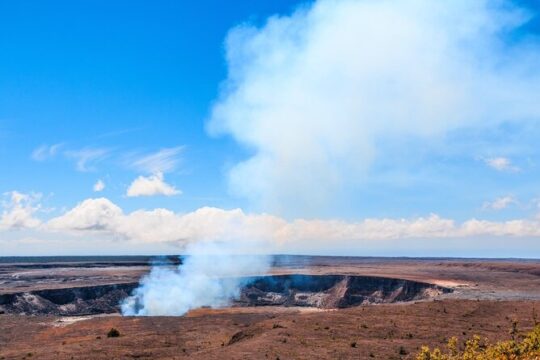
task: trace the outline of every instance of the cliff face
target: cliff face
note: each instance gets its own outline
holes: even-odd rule
[[[255,278],[243,288],[239,299],[234,304],[238,306],[303,306],[323,308],[343,308],[365,304],[389,303],[425,299],[450,291],[449,289],[426,283],[399,279],[376,277],[337,275],[278,275]]]
[[[425,299],[451,290],[431,284],[400,279],[376,277],[338,275],[276,275],[242,279],[244,284],[237,299],[232,300],[232,306],[293,306],[327,308],[343,308],[366,304],[389,303]],[[111,313],[119,312],[119,304],[137,287],[139,283],[119,284],[43,290],[0,295],[0,312],[18,314],[41,315],[39,314],[72,316]]]
[[[0,310],[8,313],[34,315],[64,315],[68,316],[79,315],[86,315],[110,313],[118,312],[118,306],[121,300],[128,296],[131,291],[137,287],[137,283],[105,285],[43,290],[0,295]]]

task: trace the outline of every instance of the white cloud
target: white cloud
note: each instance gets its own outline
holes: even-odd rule
[[[303,219],[287,220],[281,217],[265,214],[246,213],[240,209],[225,209],[205,207],[186,213],[176,213],[168,209],[140,210],[126,213],[117,205],[105,198],[86,199],[61,215],[44,222],[33,215],[40,210],[39,195],[30,195],[13,192],[5,194],[10,198],[3,203],[4,211],[0,220],[0,241],[16,249],[18,245],[24,248],[24,239],[29,237],[43,239],[43,244],[50,243],[60,247],[64,240],[71,250],[84,249],[91,252],[88,242],[102,244],[107,248],[123,251],[129,241],[129,252],[138,249],[170,251],[170,245],[184,248],[199,243],[224,244],[235,253],[318,253],[379,254],[383,253],[417,255],[442,254],[451,248],[463,257],[473,247],[478,255],[483,251],[492,251],[494,244],[508,252],[507,242],[511,240],[514,246],[511,250],[514,254],[529,254],[530,246],[540,238],[540,217],[505,221],[491,221],[472,219],[460,223],[434,214],[428,216],[407,219],[371,218],[352,221],[313,219]],[[11,229],[21,230],[14,233]]]
[[[310,209],[329,206],[340,190],[356,186],[369,176],[373,163],[384,157],[386,152],[406,144],[420,149],[435,138],[459,129],[491,127],[504,122],[539,117],[540,109],[536,94],[540,93],[540,79],[538,43],[532,39],[524,45],[518,41],[507,47],[503,38],[528,19],[526,13],[507,2],[457,0],[449,2],[427,0],[365,1],[337,0],[320,0],[288,16],[273,16],[262,27],[240,26],[229,34],[226,45],[229,76],[209,120],[209,131],[214,134],[228,134],[253,152],[253,156],[233,167],[229,174],[230,187],[234,193],[246,197],[267,211],[301,214]]]
[[[3,194],[8,197],[8,201],[3,201],[2,204],[3,210],[0,219],[0,230],[4,229],[35,228],[41,224],[40,220],[34,217],[34,215],[40,208],[39,201],[41,197],[41,194],[25,194],[15,191],[14,191]]]
[[[108,156],[110,152],[108,149],[102,148],[87,148],[89,147],[78,150],[66,151],[65,154],[67,157],[72,158],[76,161],[76,170],[83,172],[94,171],[95,169],[94,164],[97,162],[102,160]]]
[[[122,210],[116,205],[106,198],[98,198],[96,199],[89,199],[85,200],[61,216],[50,220],[47,224],[47,228],[52,229],[58,229],[72,231],[109,231],[116,228],[118,220],[123,216]]]
[[[506,208],[510,205],[515,204],[518,202],[511,196],[503,196],[505,197],[500,197],[496,199],[491,202],[485,202],[483,205],[483,209],[501,210]]]
[[[100,179],[99,178],[95,184],[94,183],[93,190],[95,192],[100,192],[104,190],[106,186],[104,182]]]
[[[181,194],[181,191],[170,185],[165,182],[162,172],[157,174],[151,175],[147,177],[141,176],[135,179],[129,187],[126,194],[129,197],[148,196],[161,195],[170,196],[177,195]]]
[[[172,242],[182,246],[198,242],[210,242],[255,243],[264,245],[256,250],[262,253],[285,250],[303,245],[305,253],[320,248],[330,250],[339,244],[348,244],[351,250],[370,243],[371,245],[379,243],[388,245],[388,241],[395,241],[407,243],[408,239],[423,239],[426,245],[432,246],[435,239],[493,237],[540,237],[540,220],[521,219],[499,222],[472,219],[459,224],[453,220],[442,218],[434,214],[424,217],[408,219],[366,219],[355,222],[335,220],[311,220],[299,219],[288,221],[280,217],[264,214],[247,214],[239,209],[228,210],[206,207],[185,214],[175,213],[167,209],[139,210],[126,214],[116,205],[106,198],[87,199],[65,214],[49,221],[45,227],[58,231],[74,231],[82,234],[95,232],[108,234],[115,237],[136,241],[155,243]]]
[[[57,143],[59,144],[47,145],[43,145],[37,148],[32,152],[31,157],[33,160],[38,161],[44,161],[55,156],[63,145],[62,143]]]
[[[492,158],[489,158],[485,159],[485,163],[490,167],[498,171],[512,172],[516,172],[520,170],[519,167],[513,165],[510,159],[509,159],[505,157],[496,157]]]
[[[154,153],[143,155],[135,155],[133,154],[127,157],[126,164],[130,167],[140,171],[152,174],[170,172],[176,169],[180,161],[179,155],[185,147],[179,146],[180,147],[166,148],[162,149]]]

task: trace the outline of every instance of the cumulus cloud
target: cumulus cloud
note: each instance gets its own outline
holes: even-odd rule
[[[153,174],[170,172],[176,169],[180,161],[179,157],[183,149],[182,145],[177,147],[169,148],[165,148],[153,153],[143,155],[137,154],[132,154],[126,157],[125,161],[128,166],[139,171]]]
[[[147,176],[149,177],[140,176],[133,181],[129,187],[126,194],[129,197],[149,196],[162,195],[169,196],[178,195],[182,192],[173,186],[168,184],[164,180],[163,173],[156,173],[158,174]]]
[[[410,244],[415,244],[416,251],[407,253],[412,256],[423,249],[436,249],[438,253],[452,247],[457,241],[475,239],[476,248],[489,250],[494,242],[503,243],[511,238],[525,241],[517,251],[526,251],[532,240],[540,238],[540,217],[502,221],[491,221],[479,219],[472,219],[460,222],[433,214],[425,217],[405,218],[369,218],[356,221],[309,219],[288,220],[281,217],[267,214],[247,213],[239,209],[226,209],[205,207],[186,213],[178,213],[163,208],[126,212],[107,198],[86,199],[61,215],[47,221],[38,219],[35,215],[41,208],[39,202],[40,196],[13,192],[6,194],[6,199],[3,203],[4,210],[0,219],[0,238],[10,238],[16,240],[8,231],[14,229],[33,231],[30,235],[46,239],[81,239],[71,243],[72,248],[86,247],[82,239],[92,241],[109,239],[120,245],[123,240],[134,246],[147,249],[151,246],[174,246],[186,251],[196,249],[221,249],[219,256],[241,254],[306,253],[336,253],[337,249],[347,249],[347,253],[364,253],[369,250],[372,255],[381,252],[397,254],[408,249]]]
[[[106,186],[104,182],[100,179],[99,178],[95,184],[94,183],[93,190],[95,192],[100,192],[104,190]]]
[[[89,231],[106,232],[120,238],[150,242],[171,242],[186,243],[217,240],[231,242],[264,237],[268,238],[265,232],[271,228],[272,221],[283,221],[268,215],[257,215],[247,216],[240,209],[228,210],[205,207],[186,214],[177,214],[167,209],[139,210],[126,214],[117,205],[105,198],[97,198],[84,200],[74,208],[63,215],[50,220],[47,224],[48,229],[57,230],[83,232]]]
[[[43,145],[37,148],[32,152],[31,157],[33,160],[38,161],[44,161],[55,156],[63,145],[62,143],[57,143],[59,144],[47,145]]]
[[[505,157],[492,157],[494,158],[489,158],[485,159],[485,163],[490,167],[498,171],[507,172],[516,172],[520,170],[519,167],[516,166],[512,164],[511,160]]]
[[[484,209],[501,210],[506,208],[510,205],[512,204],[516,204],[518,202],[511,196],[506,196],[495,199],[491,202],[485,202],[483,206]]]
[[[536,94],[540,92],[540,79],[538,41],[520,41],[515,30],[529,19],[526,11],[505,0],[493,2],[487,0],[442,2],[427,0],[408,0],[386,1],[319,0],[287,16],[273,16],[261,27],[242,25],[231,31],[226,42],[228,77],[223,86],[223,92],[214,107],[207,127],[212,134],[228,134],[252,151],[253,155],[232,168],[229,174],[231,191],[250,200],[267,211],[301,214],[309,209],[329,206],[340,190],[356,186],[369,176],[375,162],[404,144],[420,148],[435,137],[465,128],[484,128],[506,122],[539,117],[540,109]]]
[[[47,224],[47,229],[74,231],[109,231],[116,228],[118,220],[123,216],[123,211],[116,205],[106,198],[98,198],[96,199],[89,199],[85,200],[61,216],[50,220]]]
[[[0,230],[12,229],[33,228],[37,227],[41,224],[40,220],[34,217],[34,215],[40,208],[39,201],[41,197],[41,194],[26,194],[15,191],[14,191],[3,194],[9,199],[3,201],[2,204],[3,210],[0,219]]]
[[[105,233],[117,238],[154,243],[170,242],[183,246],[194,243],[205,242],[223,242],[233,244],[257,244],[257,248],[246,246],[238,246],[237,250],[248,249],[262,253],[270,253],[294,247],[300,244],[329,250],[337,244],[347,244],[352,249],[366,241],[404,241],[408,239],[422,239],[431,242],[441,238],[468,238],[485,236],[500,237],[540,237],[540,221],[536,219],[521,219],[499,222],[471,219],[461,223],[432,214],[426,217],[406,219],[375,218],[351,222],[339,220],[298,219],[290,221],[280,217],[266,214],[250,214],[238,209],[227,210],[218,208],[206,207],[187,213],[175,213],[166,209],[142,210],[126,213],[107,198],[87,199],[65,214],[49,221],[46,226],[49,230],[77,232],[82,234],[96,232]]]

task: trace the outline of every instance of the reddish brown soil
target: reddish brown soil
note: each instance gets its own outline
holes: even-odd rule
[[[202,359],[411,359],[422,344],[441,346],[450,336],[458,336],[461,341],[473,334],[478,334],[491,340],[508,339],[512,321],[516,319],[522,332],[532,327],[535,312],[540,313],[540,261],[455,260],[320,258],[309,258],[290,262],[273,268],[272,273],[350,274],[393,277],[430,282],[454,288],[454,293],[441,296],[436,300],[402,304],[374,305],[337,310],[327,310],[269,307],[196,310],[184,317],[168,317],[126,318],[118,316],[107,316],[81,319],[35,316],[0,315],[0,359],[171,359],[189,358]],[[19,286],[26,289],[54,287],[114,283],[119,279],[113,266],[105,271],[93,269],[84,270],[74,269],[66,270],[73,281],[62,281],[62,273],[48,270],[32,269],[32,273],[17,268],[19,277],[16,286],[9,282],[14,270],[4,269],[0,277],[4,291],[8,292]],[[122,279],[131,281],[141,275],[141,267],[133,269],[123,267],[119,272]],[[113,327],[120,331],[121,337],[107,339],[107,332]]]
[[[192,317],[161,317],[129,318],[114,316],[93,318],[72,323],[59,323],[57,319],[44,317],[0,316],[0,359],[138,359],[178,359],[182,358],[205,359],[410,359],[422,344],[441,345],[451,336],[457,335],[462,339],[476,333],[491,339],[507,339],[512,319],[518,320],[521,328],[527,331],[532,325],[534,308],[540,309],[540,302],[526,301],[490,301],[446,300],[442,301],[392,305],[375,305],[334,311],[296,312],[250,312],[202,311]],[[107,332],[114,327],[120,331],[121,337],[107,339]]]

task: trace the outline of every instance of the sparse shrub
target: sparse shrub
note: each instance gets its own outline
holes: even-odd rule
[[[398,353],[401,355],[407,355],[408,353],[408,351],[402,346],[400,346]]]
[[[473,338],[466,341],[464,351],[459,351],[457,345],[458,341],[455,337],[449,340],[447,347],[447,351],[445,352],[438,348],[431,350],[428,346],[423,346],[416,358],[418,360],[489,360],[500,359],[527,360],[540,358],[540,326],[537,326],[524,337],[522,341],[516,341],[517,335],[517,324],[513,325],[510,334],[514,339],[491,344],[487,339],[483,341],[477,334]]]
[[[120,332],[115,328],[111,328],[107,334],[108,339],[109,338],[118,337],[120,336]]]
[[[509,333],[510,333],[512,340],[515,341],[518,333],[518,322],[517,320],[513,320],[512,323],[512,327]]]
[[[351,342],[350,346],[353,348],[356,348],[357,346],[357,342]]]

